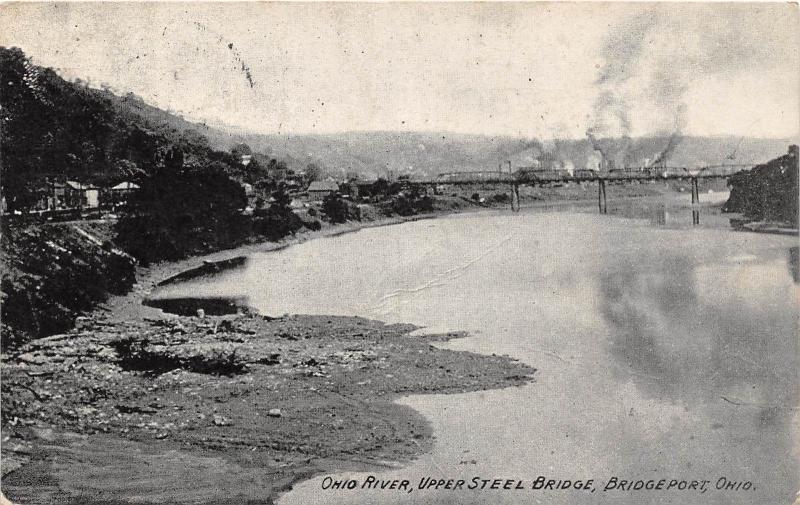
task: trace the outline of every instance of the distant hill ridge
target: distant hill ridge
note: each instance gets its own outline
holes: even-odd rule
[[[330,173],[343,175],[352,172],[367,177],[406,174],[429,175],[455,171],[495,170],[500,164],[505,171],[510,160],[513,168],[530,165],[543,154],[562,160],[568,160],[577,168],[584,168],[591,159],[598,157],[586,139],[543,142],[537,140],[499,136],[417,132],[354,132],[314,135],[226,133],[209,127],[207,135],[212,146],[221,149],[236,142],[244,142],[257,152],[263,152],[273,157],[286,160],[290,168],[299,169],[312,162],[326,168]],[[788,139],[765,139],[732,137],[702,137],[684,136],[667,161],[670,166],[694,166],[729,163],[755,164],[767,161],[786,152],[787,147],[792,141]],[[627,152],[642,164],[648,159],[652,161],[669,141],[669,135],[624,140],[611,138],[610,144],[628,143]]]
[[[370,178],[403,175],[434,176],[443,172],[507,169],[509,159],[513,168],[530,165],[544,153],[546,158],[569,161],[575,168],[582,168],[598,156],[585,139],[542,142],[536,139],[474,134],[381,131],[326,134],[264,134],[235,131],[192,121],[148,104],[133,94],[117,95],[107,90],[99,90],[63,80],[51,70],[32,65],[19,49],[0,48],[3,78],[1,99],[8,116],[3,120],[5,174],[44,177],[57,174],[86,179],[120,179],[136,168],[147,170],[157,163],[158,151],[177,145],[187,154],[187,159],[200,163],[215,161],[231,164],[236,162],[229,154],[233,146],[246,142],[254,152],[284,161],[290,169],[300,171],[313,162],[335,177],[354,175]],[[668,165],[689,166],[725,163],[761,163],[785,153],[790,140],[729,137],[687,137],[681,139],[668,161]],[[629,158],[643,162],[656,156],[669,143],[669,135],[630,139],[605,139],[613,151],[628,153]],[[8,84],[16,79],[16,87]]]

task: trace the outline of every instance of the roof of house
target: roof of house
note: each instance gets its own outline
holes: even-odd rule
[[[308,191],[338,191],[339,187],[337,183],[333,181],[314,181],[309,185]]]
[[[122,182],[116,185],[111,188],[113,190],[126,190],[139,189],[139,185],[135,183],[126,181],[127,182]]]
[[[81,191],[92,190],[96,190],[99,188],[92,184],[85,183],[81,183],[76,181],[66,181],[66,186],[72,189]]]

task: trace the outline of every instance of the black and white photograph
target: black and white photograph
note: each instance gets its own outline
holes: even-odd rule
[[[595,505],[800,505],[800,236],[798,229],[800,114],[800,8],[796,2],[176,2],[41,2],[0,2],[0,463],[0,505]]]

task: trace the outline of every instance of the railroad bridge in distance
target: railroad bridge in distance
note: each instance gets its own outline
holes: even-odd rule
[[[481,184],[510,185],[512,191],[511,206],[513,211],[520,211],[519,186],[532,186],[559,183],[577,183],[596,182],[598,186],[598,208],[600,213],[607,213],[607,204],[606,187],[607,183],[621,184],[648,181],[687,180],[691,182],[693,206],[699,204],[698,180],[703,179],[726,179],[739,172],[749,170],[756,164],[725,164],[697,168],[677,167],[641,167],[605,172],[582,170],[572,174],[564,170],[518,170],[512,173],[499,171],[453,172],[441,174],[436,179],[422,180],[408,180],[403,183],[413,186],[429,186],[452,185],[459,186]]]

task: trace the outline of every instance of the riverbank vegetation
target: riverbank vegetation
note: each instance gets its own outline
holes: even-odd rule
[[[765,221],[788,225],[796,228],[798,224],[798,200],[800,196],[800,189],[798,185],[798,147],[794,144],[787,154],[764,164],[755,167],[749,171],[736,174],[729,181],[731,190],[729,199],[723,208],[724,211],[741,213],[748,221]]]

